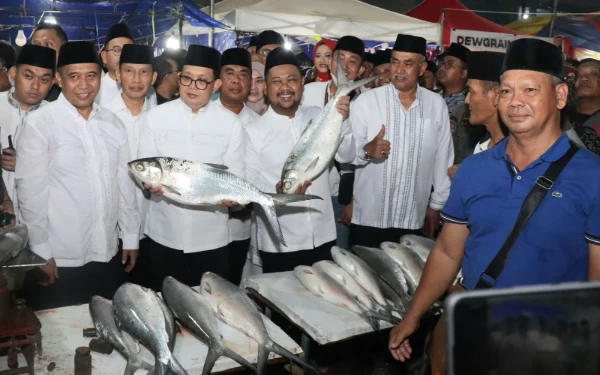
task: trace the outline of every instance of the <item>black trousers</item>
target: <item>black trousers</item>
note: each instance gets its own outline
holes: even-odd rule
[[[250,238],[245,240],[234,241],[229,244],[230,281],[236,285],[239,285],[241,281],[244,266],[247,258],[247,254],[249,250],[250,246]]]
[[[272,253],[260,251],[260,255],[263,263],[263,273],[270,273],[292,271],[296,266],[303,265],[311,266],[315,263],[322,260],[332,260],[331,253],[331,248],[335,245],[335,241],[331,241],[313,249],[296,251],[285,253]]]
[[[396,228],[377,228],[352,224],[350,228],[350,245],[353,246],[357,245],[362,246],[379,248],[380,244],[387,241],[395,242],[399,242],[402,236],[410,234],[424,236],[421,230],[412,230]]]
[[[22,288],[17,293],[17,297],[26,299],[26,305],[35,311],[89,303],[92,296],[99,295],[108,299],[112,299],[118,287],[126,281],[127,275],[121,262],[123,251],[119,251],[108,263],[98,262],[91,262],[79,267],[58,267],[59,278],[55,279],[55,283],[45,287],[38,284],[48,279],[39,268],[28,272]]]
[[[160,244],[149,238],[147,249],[148,255],[149,287],[156,291],[160,291],[165,277],[171,276],[181,282],[191,286],[199,286],[202,275],[208,271],[214,272],[220,276],[230,280],[229,267],[229,248],[227,245],[217,249],[191,253],[185,253],[181,250],[173,249]]]

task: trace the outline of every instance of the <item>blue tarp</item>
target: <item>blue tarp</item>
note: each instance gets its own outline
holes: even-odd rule
[[[50,13],[56,18],[58,23],[66,32],[70,40],[89,40],[95,42],[100,48],[104,43],[104,39],[108,29],[113,25],[120,22],[124,22],[128,24],[136,41],[153,43],[153,36],[157,37],[165,33],[178,23],[182,17],[194,26],[201,27],[227,28],[227,26],[211,18],[200,10],[193,0],[170,1],[166,0],[142,0],[136,1],[128,0],[114,1],[58,0],[1,0],[0,5],[0,39],[9,40],[14,43],[20,25],[24,28],[25,35],[29,38],[35,25],[40,22],[43,15],[49,15],[48,11],[58,11]]]

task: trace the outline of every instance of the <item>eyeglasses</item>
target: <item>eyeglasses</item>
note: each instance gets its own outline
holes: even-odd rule
[[[269,55],[267,54],[269,54],[273,51],[271,49],[267,49],[262,51],[258,54],[265,56],[265,57]]]
[[[200,90],[205,90],[209,84],[216,82],[215,81],[215,80],[211,81],[207,81],[202,79],[193,79],[190,77],[184,75],[180,75],[180,81],[181,85],[186,86],[191,86],[193,82],[194,84],[195,82],[195,87]]]
[[[120,46],[116,46],[111,49],[106,49],[105,51],[109,52],[109,51],[113,53],[116,56],[120,56],[122,52],[122,47]]]
[[[455,62],[451,61],[446,61],[444,62],[439,62],[439,64],[438,64],[440,68],[443,67],[447,69],[450,69],[458,66]]]

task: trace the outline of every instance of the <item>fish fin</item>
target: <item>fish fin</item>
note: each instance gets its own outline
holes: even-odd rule
[[[210,167],[217,169],[223,170],[227,170],[228,168],[227,166],[218,164],[208,163],[202,163]]]
[[[278,194],[264,193],[269,196],[273,199],[275,206],[280,206],[285,205],[289,203],[304,201],[313,200],[324,200],[320,197],[315,195],[289,194]]]
[[[337,85],[335,86],[342,87],[343,87],[343,91],[344,95],[347,95],[352,91],[378,78],[380,76],[378,75],[370,77],[353,82],[347,82],[347,86]]]
[[[235,361],[239,364],[247,368],[253,372],[253,373],[257,373],[257,368],[254,366],[244,358],[236,353],[232,350],[224,346],[223,351],[223,355]]]
[[[272,205],[266,205],[262,206],[268,220],[272,229],[278,234],[281,243],[285,248],[287,245],[278,219],[274,199]]]
[[[366,322],[367,322],[372,329],[377,332],[381,332],[379,323],[376,318],[362,314],[358,315]]]
[[[321,157],[316,157],[314,161],[306,168],[305,173],[306,173],[313,169],[317,164],[320,158]]]
[[[180,196],[182,195],[176,188],[166,185],[162,185],[162,187],[170,192]]]
[[[172,375],[189,375],[187,372],[181,365],[173,355],[172,354],[168,365],[169,370],[174,374]]]
[[[367,315],[371,318],[379,320],[382,320],[390,323],[395,324],[397,323],[396,319],[392,316],[387,314],[388,313],[384,313],[373,311],[369,311]]]
[[[317,369],[285,348],[271,340],[267,347],[273,352],[296,363],[297,365],[302,366],[305,370],[309,370],[316,374],[321,374]]]
[[[257,373],[258,375],[262,375],[264,374],[270,350],[266,346],[260,345],[259,346],[258,350],[257,365]]]
[[[202,372],[202,375],[208,375],[211,373],[214,366],[216,362],[220,356],[220,354],[218,353],[213,349],[209,346],[209,350],[205,360]]]
[[[343,68],[342,57],[338,54],[337,72],[337,76],[335,76],[336,80],[334,82],[337,88],[342,87],[343,87],[348,85],[349,83]],[[334,77],[333,73],[331,76]]]

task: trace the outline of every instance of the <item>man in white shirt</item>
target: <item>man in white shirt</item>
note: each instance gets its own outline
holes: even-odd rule
[[[352,217],[352,192],[354,177],[354,166],[350,164],[341,164],[332,162],[329,172],[329,181],[332,194],[332,203],[336,220],[336,230],[337,234],[336,245],[348,250],[350,232],[348,222],[342,223],[342,217]],[[337,78],[338,58],[342,58],[342,65],[347,79],[352,82],[364,72],[363,60],[365,55],[365,46],[362,40],[353,36],[344,36],[338,42],[332,54],[331,71]],[[336,95],[337,87],[333,80],[326,82],[314,82],[306,85],[302,98],[301,106],[315,106],[323,109],[328,101]],[[354,96],[361,92],[357,89],[350,95]],[[339,195],[340,191],[344,193]]]
[[[454,156],[447,106],[440,96],[418,85],[418,79],[426,69],[426,42],[423,38],[399,34],[391,58],[391,83],[360,95],[352,106],[350,121],[357,145],[356,174],[354,189],[354,207],[351,230],[351,244],[376,247],[385,241],[398,241],[404,234],[420,234],[421,227],[428,236],[433,236],[440,222],[440,212],[449,196],[450,182],[447,171],[453,162]]]
[[[47,104],[44,99],[52,87],[56,63],[55,51],[49,48],[32,45],[26,45],[22,48],[14,66],[8,71],[15,85],[9,91],[0,93],[0,141],[2,149],[2,174],[7,194],[13,199],[2,203],[6,212],[18,212],[17,207],[13,207],[17,201],[14,174],[16,163],[16,152],[15,147],[18,135],[22,130],[25,119],[36,110]]]
[[[63,91],[58,100],[47,105],[28,116],[17,141],[17,162],[15,176],[21,221],[28,226],[31,250],[49,262],[41,268],[47,278],[43,281],[45,289],[30,277],[22,291],[33,310],[85,303],[95,294],[110,298],[125,279],[124,265],[128,262],[127,271],[135,265],[140,221],[135,199],[135,187],[128,174],[127,163],[130,157],[126,129],[114,113],[93,103],[100,85],[100,65],[96,50],[90,42],[68,42],[61,47],[56,76]],[[118,227],[123,235],[123,252],[119,255]]]
[[[215,102],[236,115],[244,128],[261,116],[246,106],[245,102],[250,92],[252,68],[251,54],[244,48],[233,48],[224,51],[221,57],[221,67],[220,76],[222,83],[220,90],[220,98]],[[249,248],[251,235],[251,205],[246,208],[230,212],[229,227],[230,242],[229,247],[229,257],[231,281],[236,285],[240,283],[244,266]]]
[[[246,151],[246,171],[247,179],[265,192],[274,193],[281,190],[281,174],[285,161],[309,122],[319,114],[320,107],[299,107],[303,91],[303,83],[299,64],[293,52],[282,48],[277,48],[268,55],[265,70],[265,77],[267,81],[267,95],[271,106],[262,117],[246,127],[247,136]],[[327,171],[312,181],[308,181],[298,188],[297,194],[311,193],[324,199],[289,204],[284,207],[277,207],[278,219],[288,247],[282,246],[276,234],[271,230],[262,210],[255,205],[257,221],[257,244],[263,263],[263,271],[267,273],[288,271],[299,265],[311,265],[315,262],[326,259],[331,259],[330,250],[335,243],[336,235],[334,217]],[[335,158],[340,162],[351,162],[356,154],[355,142],[347,122],[343,122],[342,141]],[[349,97],[338,101],[337,108],[344,118],[348,117]]]
[[[138,158],[162,156],[174,157],[198,162],[218,164],[228,167],[228,171],[244,179],[244,136],[240,118],[222,106],[210,100],[212,94],[221,87],[219,76],[221,55],[216,49],[198,45],[190,45],[180,76],[180,99],[165,103],[151,110],[140,137]],[[165,276],[172,276],[189,285],[198,285],[203,272],[212,271],[230,280],[228,208],[233,202],[223,202],[218,206],[188,206],[175,203],[164,198],[161,186],[146,186],[153,193],[148,210],[144,232],[149,238],[148,253],[151,261],[152,275],[151,287],[158,291]]]
[[[121,86],[117,78],[119,67],[119,62],[122,51],[124,45],[130,44],[134,44],[134,39],[128,26],[122,22],[111,27],[107,33],[104,46],[101,52],[102,61],[107,70],[106,74],[102,77],[100,89],[99,93],[96,98],[95,102],[101,105],[105,105],[111,102],[114,98],[120,94]],[[147,98],[151,107],[157,106],[156,94],[152,88],[147,94]]]
[[[115,114],[125,124],[130,153],[130,161],[137,159],[138,143],[142,126],[146,120],[149,109],[148,101],[146,95],[157,77],[157,73],[153,71],[153,54],[152,47],[142,45],[128,44],[123,46],[116,78],[121,83],[122,92],[109,103],[105,107]],[[147,241],[140,230],[140,250],[135,269],[130,274],[130,281],[143,285],[147,285],[148,271],[148,257],[144,250]],[[136,191],[138,208],[143,228],[149,202],[149,193],[140,187]]]

